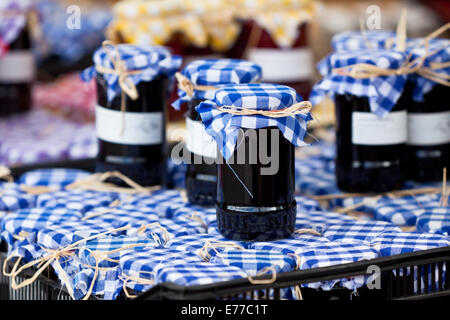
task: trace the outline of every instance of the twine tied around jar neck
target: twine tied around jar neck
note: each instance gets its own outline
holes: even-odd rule
[[[270,118],[281,118],[293,116],[301,114],[307,114],[311,112],[312,106],[311,102],[307,101],[302,101],[287,108],[278,110],[261,110],[249,109],[241,107],[229,106],[221,106],[223,107],[216,106],[215,108],[220,111],[224,113],[228,113],[230,114],[243,116],[258,115],[264,116]]]
[[[154,285],[155,283],[154,279],[149,279],[138,277],[131,276],[127,275],[122,272],[121,276],[120,274],[118,279],[122,280],[123,284],[123,293],[124,291],[126,297],[130,299],[136,298],[138,296],[129,294],[127,286],[128,282],[130,282],[141,285]],[[142,270],[137,272],[140,274],[148,274],[154,276],[155,272]]]
[[[195,90],[196,91],[215,91],[219,88],[215,86],[201,85],[194,85],[187,77],[183,75],[179,72],[178,71],[175,75],[177,82],[178,88],[186,93],[189,98],[193,98]]]
[[[134,101],[139,98],[139,94],[137,90],[136,86],[129,77],[131,75],[135,75],[143,72],[140,70],[128,70],[126,65],[124,61],[120,58],[120,53],[116,44],[109,40],[105,40],[102,44],[103,49],[110,60],[114,68],[107,68],[100,65],[95,66],[96,71],[103,74],[110,74],[118,76],[118,82],[121,89],[121,107],[122,121],[120,131],[120,136],[123,136],[125,128],[126,97],[127,96]],[[110,47],[114,48],[112,51]]]
[[[375,65],[364,63],[360,63],[338,68],[334,68],[331,72],[344,76],[349,76],[356,79],[365,79],[375,77],[387,76],[404,75],[415,73],[423,77],[445,86],[450,86],[450,76],[436,71],[445,68],[450,67],[450,62],[438,63],[431,63],[429,67],[425,67],[424,64],[427,58],[445,49],[450,45],[450,40],[447,45],[432,51],[429,50],[430,41],[446,31],[450,28],[450,23],[447,23],[430,34],[412,49],[405,62],[397,69],[390,69],[379,67]],[[425,54],[413,60],[412,61],[412,56],[414,49],[422,47],[422,45],[425,49]],[[401,27],[399,30],[403,30]],[[402,47],[400,44],[400,50]]]
[[[160,225],[160,223],[156,222],[155,223],[151,223],[149,224],[143,225],[137,230],[137,234],[139,235],[143,235],[145,231],[149,228],[154,226],[159,228],[162,232],[163,238],[163,243],[160,238],[155,232],[151,232],[150,234],[155,242],[158,246],[162,246],[166,244],[169,240],[170,238],[169,233],[166,228]]]
[[[207,240],[202,248],[197,251],[197,255],[201,258],[206,262],[209,262],[212,257],[212,256],[209,252],[210,250],[214,251],[218,256],[220,252],[216,249],[221,248],[233,248],[239,250],[244,250],[244,248],[240,245],[223,241]]]

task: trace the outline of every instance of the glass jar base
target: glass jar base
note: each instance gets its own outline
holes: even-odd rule
[[[275,211],[263,212],[244,212],[227,210],[216,206],[217,222],[218,229],[221,234],[227,238],[234,240],[245,241],[267,241],[285,238],[289,237],[294,232],[297,208],[295,201],[294,204],[285,209]]]
[[[201,205],[202,206],[214,206],[216,202],[217,196],[217,182],[205,181],[199,180],[189,176],[186,176],[186,188],[188,200],[191,204]]]
[[[130,165],[116,164],[106,163],[108,162],[97,161],[96,166],[96,172],[118,171],[122,173],[134,181],[142,186],[152,186],[159,185],[163,186],[165,181],[164,176],[166,171],[163,164],[136,164]],[[112,183],[113,182],[119,185],[123,185],[123,182],[121,180],[115,181],[118,179],[112,179]]]

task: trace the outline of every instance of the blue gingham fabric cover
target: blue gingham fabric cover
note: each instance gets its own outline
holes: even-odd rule
[[[52,186],[56,185],[64,187],[78,180],[87,177],[92,173],[83,170],[66,168],[56,169],[41,169],[29,171],[20,176],[16,183],[23,184],[30,186]]]
[[[115,45],[119,53],[120,59],[124,62],[125,66],[128,71],[140,71],[139,73],[129,75],[128,78],[136,85],[143,81],[151,81],[162,75],[172,76],[177,71],[181,64],[181,57],[177,56],[172,56],[168,49],[162,47],[140,46],[125,44]],[[105,68],[113,69],[113,63],[108,56],[104,48],[100,47],[94,54],[93,59],[95,66],[91,67],[85,70],[81,75],[83,81],[90,81],[96,73],[95,65],[96,66],[101,66]],[[108,101],[111,101],[122,92],[119,82],[119,76],[115,74],[102,74],[108,84],[107,97]],[[110,46],[111,52],[115,55],[115,49]]]
[[[259,82],[262,77],[262,71],[261,67],[249,61],[234,59],[202,59],[191,62],[180,72],[184,76],[195,86],[199,85],[219,87],[229,84],[242,84]],[[179,98],[171,105],[178,111],[181,105],[193,99],[209,100],[214,98],[215,89],[206,91],[200,90],[194,90],[194,95],[190,98],[185,91],[178,89],[178,94]]]
[[[0,19],[0,58],[7,52],[9,45],[15,41],[17,37],[26,25],[27,19],[27,11],[31,8],[32,4],[32,0],[3,0],[0,4],[0,12],[16,12],[10,16],[5,16]]]
[[[439,233],[448,236],[450,235],[450,207],[441,207],[439,208],[434,208],[429,210],[423,214],[418,217],[416,224],[416,229],[418,232],[422,232]]]
[[[390,223],[379,221],[349,221],[341,224],[335,225],[330,225],[322,235],[332,241],[336,241],[337,240],[342,241],[355,242],[370,242],[376,237],[383,233],[392,233],[401,232],[400,228]]]
[[[429,68],[434,64],[447,63],[450,61],[450,40],[435,38],[430,41],[428,51],[431,55],[424,60],[423,65],[424,67]],[[412,82],[414,86],[412,99],[421,103],[424,99],[424,95],[430,92],[438,84],[437,82],[426,78],[417,74],[410,74],[407,79]],[[407,43],[407,48],[406,52],[411,55],[411,60],[415,60],[420,57],[426,54],[426,49],[422,44],[422,39],[410,39]],[[447,77],[450,77],[450,67],[433,70]],[[420,63],[418,59],[416,63]]]
[[[386,30],[366,30],[364,33],[360,31],[347,31],[336,34],[332,37],[331,44],[334,52],[349,51],[353,51],[365,49],[388,49],[394,44],[396,37],[396,33],[392,31]]]
[[[296,146],[305,146],[304,138],[306,134],[307,124],[312,118],[310,114],[299,114],[294,116],[279,118],[271,118],[260,115],[234,115],[219,111],[216,107],[231,107],[270,111],[285,109],[304,100],[302,97],[296,93],[294,89],[283,85],[267,84],[241,84],[243,85],[226,86],[216,91],[214,99],[208,100],[196,107],[196,111],[200,114],[207,133],[214,138],[223,157],[227,160],[232,156],[236,147],[238,134],[240,128],[244,128],[257,129],[271,127],[278,127],[286,139]]]
[[[356,79],[352,77],[335,73],[332,69],[351,66],[355,64],[367,64],[376,66],[386,69],[398,69],[405,63],[407,54],[392,50],[360,50],[358,51],[348,51],[333,53],[323,59],[317,66],[319,71],[324,78],[314,85],[310,96],[310,100],[314,106],[319,103],[328,95],[333,96],[336,94],[350,94],[359,97],[364,97],[368,98],[371,111],[380,117],[382,117],[389,113],[396,104],[403,92],[407,79],[407,75],[398,75],[374,77],[363,79]]]
[[[0,211],[14,211],[22,209],[34,207],[36,203],[36,196],[27,193],[20,189],[20,185],[13,183],[0,182]]]

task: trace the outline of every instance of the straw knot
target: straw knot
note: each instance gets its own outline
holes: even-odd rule
[[[200,85],[194,85],[187,77],[182,74],[178,72],[175,75],[179,89],[185,92],[188,97],[191,98],[194,96],[194,92],[197,90],[198,91],[214,91],[218,89],[216,86]]]
[[[216,109],[224,113],[229,113],[229,114],[245,116],[254,115],[259,115],[271,118],[281,118],[293,116],[301,114],[307,114],[311,111],[312,107],[311,102],[307,101],[302,101],[287,108],[278,110],[258,110],[232,106],[216,106]]]

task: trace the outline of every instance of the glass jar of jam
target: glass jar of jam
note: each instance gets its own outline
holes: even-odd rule
[[[294,172],[295,142],[302,141],[306,132],[306,124],[310,119],[309,114],[289,114],[279,118],[271,117],[271,112],[288,108],[301,102],[302,98],[291,88],[282,85],[260,84],[251,84],[247,85],[228,85],[217,91],[214,99],[201,103],[196,109],[201,116],[207,133],[213,136],[219,147],[218,164],[217,199],[216,208],[218,229],[226,238],[248,241],[252,240],[259,241],[270,240],[288,237],[294,231],[296,212],[296,203],[294,193],[295,176]],[[213,110],[221,110],[212,118],[210,117]],[[251,112],[257,110],[258,114]]]
[[[138,183],[144,186],[161,185],[165,183],[164,179],[166,170],[165,157],[166,150],[165,127],[166,119],[165,115],[168,85],[168,76],[162,76],[151,81],[139,83],[136,87],[140,98],[133,100],[126,96],[126,112],[122,115],[121,108],[121,96],[116,97],[109,103],[106,94],[108,86],[102,74],[97,74],[98,105],[96,109],[96,124],[99,147],[96,171],[101,172],[118,170]],[[122,136],[119,132],[123,124],[124,130]]]
[[[17,38],[9,45],[9,49],[5,56],[0,57],[0,116],[7,116],[11,114],[29,111],[31,107],[31,90],[35,75],[35,63],[33,54],[31,48],[30,32],[26,26],[19,34]]]
[[[336,118],[336,142],[337,146],[336,163],[336,174],[337,184],[340,189],[350,192],[385,192],[398,189],[403,187],[404,179],[403,157],[407,138],[407,117],[408,95],[403,95],[397,104],[385,118],[381,118],[371,112],[368,99],[348,94],[335,96]]]
[[[217,167],[216,163],[217,153],[217,146],[213,138],[206,133],[199,114],[194,108],[203,101],[214,98],[215,89],[230,84],[238,84],[259,82],[261,78],[261,68],[253,63],[247,61],[234,59],[203,59],[188,64],[183,71],[184,76],[196,86],[192,97],[188,97],[184,91],[179,92],[183,96],[180,100],[187,101],[188,106],[188,110],[186,114],[186,127],[187,131],[186,142],[187,156],[189,162],[186,174],[186,186],[187,196],[190,203],[207,206],[212,206],[216,203],[217,187]],[[203,90],[200,86],[204,86]]]
[[[450,106],[446,97],[450,97],[450,88],[443,85],[436,85],[429,93],[425,94],[423,102],[416,102],[411,99],[408,105],[408,140],[406,148],[406,155],[405,164],[407,172],[407,178],[421,182],[442,180],[443,168],[449,167],[450,161]]]
[[[82,73],[83,80],[90,81],[95,75],[97,85],[96,128],[99,145],[96,170],[100,172],[111,171],[119,171],[143,186],[165,185],[166,163],[165,159],[166,153],[165,125],[166,121],[166,104],[168,99],[170,78],[178,69],[181,64],[181,59],[176,56],[172,56],[167,49],[160,47],[126,45],[124,44],[116,45],[110,41],[105,41],[102,47],[95,51],[93,58],[95,65]]]

